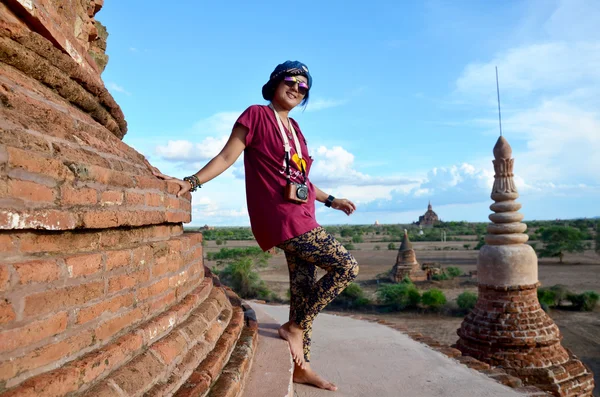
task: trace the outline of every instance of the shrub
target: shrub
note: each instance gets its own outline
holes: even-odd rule
[[[474,250],[481,250],[479,249],[485,245],[485,241],[483,237],[481,237],[478,242],[476,246],[475,245]]]
[[[572,293],[567,289],[567,287],[563,285],[558,284],[551,287],[549,287],[549,289],[555,296],[554,306],[560,306],[562,301],[568,300],[568,296]]]
[[[377,245],[375,245],[374,248],[374,250],[379,250],[377,251],[381,250],[381,246]]]
[[[454,278],[459,276],[463,274],[463,273],[461,269],[457,267],[449,267],[445,269],[450,278]]]
[[[219,272],[219,277],[222,282],[233,289],[241,298],[246,299],[258,298],[265,299],[271,296],[271,292],[266,286],[263,280],[261,280],[259,275],[254,269],[254,260],[250,257],[244,257],[228,264],[224,269]]]
[[[470,244],[463,244],[463,248],[467,250],[469,250],[471,246]]]
[[[363,243],[364,241],[364,240],[362,236],[357,234],[352,237],[352,242],[355,243]]]
[[[444,294],[441,290],[434,288],[424,292],[421,300],[424,306],[436,310],[440,309],[447,302],[446,298]]]
[[[447,273],[443,271],[442,272],[438,274],[434,274],[432,277],[432,280],[437,281],[449,280],[450,279]]]
[[[389,251],[390,250],[395,250],[396,248],[395,244],[392,242],[390,242],[387,247]]]
[[[474,308],[477,301],[478,296],[475,292],[465,291],[459,295],[457,299],[457,303],[460,308],[464,310],[471,310]]]
[[[544,288],[538,288],[537,294],[539,302],[543,310],[547,311],[550,308],[555,306],[556,302],[556,293],[550,289]]]
[[[380,287],[377,291],[378,299],[385,305],[389,305],[395,310],[401,310],[407,308],[415,308],[418,304],[421,298],[419,291],[413,284],[399,283],[401,284],[393,284]]]
[[[573,303],[573,309],[577,310],[586,311],[593,311],[597,303],[600,298],[599,294],[593,291],[587,291],[581,294],[569,294],[568,299]]]
[[[369,299],[365,297],[364,291],[362,289],[357,283],[350,283],[344,291],[337,296],[332,303],[334,305],[339,306],[350,309],[363,307],[371,303]]]
[[[349,250],[354,250],[356,249],[353,243],[352,242],[348,242],[344,244],[343,244],[346,249]]]
[[[224,241],[225,240],[220,239],[216,239],[216,241],[215,239],[216,245],[223,245]]]

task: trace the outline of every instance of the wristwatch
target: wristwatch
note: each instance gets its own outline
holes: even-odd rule
[[[331,207],[332,204],[335,198],[334,196],[330,195],[329,195],[324,204],[327,207]]]

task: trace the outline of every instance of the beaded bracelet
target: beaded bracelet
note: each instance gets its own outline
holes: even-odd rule
[[[192,176],[184,177],[183,180],[188,182],[191,186],[190,192],[195,192],[197,189],[202,187],[198,178],[196,175],[190,175]]]

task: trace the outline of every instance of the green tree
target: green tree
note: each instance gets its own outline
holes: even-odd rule
[[[583,238],[582,232],[577,228],[561,226],[552,226],[543,229],[540,238],[545,245],[543,249],[539,253],[539,257],[559,257],[559,262],[563,263],[564,254],[568,252],[571,253],[584,251]]]
[[[433,288],[423,293],[421,301],[422,301],[423,305],[432,309],[437,310],[441,308],[447,301],[445,296],[443,292],[438,289]]]
[[[391,241],[388,245],[388,250],[395,250],[396,248],[395,244],[392,242]]]
[[[457,299],[457,303],[460,308],[464,310],[471,310],[474,308],[477,301],[478,296],[476,293],[469,291],[465,291],[459,295]]]

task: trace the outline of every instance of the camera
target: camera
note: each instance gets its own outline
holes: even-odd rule
[[[300,204],[307,202],[308,198],[308,188],[305,184],[295,183],[289,183],[285,186],[284,195],[284,200]]]

